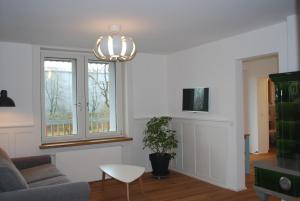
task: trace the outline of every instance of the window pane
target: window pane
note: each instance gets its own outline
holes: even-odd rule
[[[116,131],[116,126],[115,103],[115,66],[111,64],[94,61],[89,61],[88,64],[88,119],[89,133],[99,133],[103,132]]]
[[[76,73],[75,60],[44,59],[44,79],[45,88],[44,86],[45,102],[45,109],[46,137],[60,136],[77,135],[77,128],[76,93]]]

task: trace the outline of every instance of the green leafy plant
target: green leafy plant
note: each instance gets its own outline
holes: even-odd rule
[[[177,146],[178,141],[177,141],[174,130],[169,129],[168,125],[172,118],[167,116],[163,116],[161,117],[154,117],[150,119],[151,120],[147,122],[145,131],[144,132],[145,135],[143,139],[144,146],[144,150],[147,146],[152,152],[162,154],[169,153],[173,159],[176,154],[174,150]]]

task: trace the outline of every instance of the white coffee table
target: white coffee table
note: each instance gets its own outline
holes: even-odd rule
[[[105,165],[100,165],[99,167],[102,172],[102,188],[104,189],[105,176],[106,174],[113,178],[126,184],[127,196],[127,201],[129,201],[129,184],[137,179],[139,179],[140,186],[143,193],[143,187],[142,176],[145,170],[145,168],[143,167],[130,165],[118,164],[103,164]]]

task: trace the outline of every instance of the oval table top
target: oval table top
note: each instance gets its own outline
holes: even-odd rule
[[[144,173],[145,169],[144,167],[130,165],[120,164],[103,164],[105,165],[100,165],[99,168],[108,175],[122,182],[127,183],[133,182],[133,181],[137,179]]]

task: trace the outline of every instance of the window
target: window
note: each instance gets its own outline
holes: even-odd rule
[[[45,118],[46,126],[45,131],[46,137],[66,136],[73,135],[77,135],[78,133],[76,103],[77,105],[76,88],[76,64],[75,60],[71,59],[62,59],[44,58],[44,89]]]
[[[41,85],[42,109],[42,132],[43,134],[42,139],[43,143],[75,140],[106,137],[121,136],[121,130],[122,102],[121,97],[122,89],[121,68],[116,68],[116,64],[112,62],[102,62],[87,54],[62,53],[49,51],[42,51],[41,58],[42,74],[41,72],[42,81]]]
[[[115,108],[115,66],[110,65],[107,63],[103,63],[96,61],[88,61],[88,91],[88,117],[89,133],[92,134],[112,131],[116,131]]]

